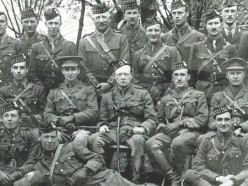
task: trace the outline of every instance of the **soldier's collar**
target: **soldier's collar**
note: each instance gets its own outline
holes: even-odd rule
[[[151,50],[153,46],[154,47],[156,47],[154,48],[160,47],[164,44],[163,43],[160,38],[157,43],[155,45],[153,44],[149,41],[148,40],[147,45]]]
[[[5,128],[8,134],[15,133],[16,135],[19,131],[20,127],[16,127],[18,128],[14,130],[9,130],[6,128]]]
[[[235,24],[234,22],[232,26],[231,24],[231,27],[225,23],[223,21],[223,28],[227,29],[231,29],[232,30],[236,29],[237,25],[235,21]]]
[[[100,33],[96,28],[95,33],[101,37],[105,37],[108,33],[110,30],[110,28],[108,28],[104,33]]]
[[[7,36],[6,32],[0,39],[2,43],[3,41],[4,43],[4,41]]]
[[[181,31],[179,32],[184,33],[186,32],[186,30],[190,29],[190,27],[188,23],[189,22],[185,22],[185,24],[181,27],[180,28],[176,26],[174,28],[175,32]]]
[[[68,82],[64,81],[65,85],[69,88],[74,88],[79,82],[79,80],[77,79],[73,82]]]
[[[223,40],[224,39],[222,35],[223,34],[218,34],[220,35],[216,38],[214,38],[210,36],[208,36],[206,40],[211,43],[213,43],[213,40],[216,40],[216,44]]]
[[[30,38],[28,34],[27,35],[25,31],[23,35],[26,39],[28,39],[33,40],[38,34],[38,32],[35,32]]]
[[[140,24],[139,23],[132,26],[128,24],[126,24],[126,28],[131,31],[133,31],[134,29],[134,31],[138,29],[139,27],[140,29]]]
[[[173,92],[173,95],[176,96],[180,97],[186,92],[191,89],[192,89],[192,88],[188,86],[186,87],[178,89],[176,87]]]
[[[216,135],[219,140],[224,139],[226,143],[227,141],[230,137],[233,138],[234,138],[234,134],[233,131],[230,131],[230,133],[226,135],[223,134],[217,131],[216,134]]]
[[[58,35],[54,38],[52,38],[47,35],[47,39],[49,43],[55,42],[53,43],[55,43],[62,37],[60,33],[58,33]]]
[[[26,77],[22,82],[21,82],[24,87],[26,88],[27,84],[28,84],[27,79]],[[17,81],[16,82],[14,78],[13,83],[15,83],[16,86],[18,86],[18,82]]]

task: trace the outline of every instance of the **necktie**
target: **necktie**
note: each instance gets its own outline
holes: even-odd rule
[[[216,48],[216,40],[213,40],[213,47],[215,51]]]
[[[24,85],[22,83],[18,83],[18,88],[19,90],[23,90],[24,89]]]
[[[231,39],[232,37],[232,29],[230,28],[228,28],[228,36],[227,34],[228,39]]]
[[[16,137],[16,136],[15,132],[11,132],[9,136],[10,136],[12,142],[15,141]]]

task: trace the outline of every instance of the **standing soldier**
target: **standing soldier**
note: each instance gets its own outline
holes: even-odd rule
[[[94,5],[92,18],[96,28],[96,31],[90,35],[87,35],[81,39],[79,44],[78,55],[83,57],[82,66],[86,66],[88,70],[85,74],[89,75],[91,81],[97,90],[101,93],[109,91],[112,86],[113,82],[113,76],[112,76],[114,64],[118,62],[119,59],[123,59],[129,62],[130,60],[129,50],[128,43],[126,36],[110,28],[110,14],[105,4],[98,5]],[[88,77],[82,77],[84,81]],[[92,81],[93,78],[97,81]]]
[[[71,133],[75,130],[76,126],[80,126],[81,125],[86,126],[95,125],[98,118],[98,113],[97,100],[94,88],[90,86],[83,84],[78,78],[80,71],[79,64],[83,58],[76,56],[65,56],[60,58],[56,61],[61,69],[64,76],[64,82],[57,89],[51,90],[48,96],[47,100],[47,104],[45,110],[45,120],[48,121],[54,122],[58,127],[62,127],[63,131],[62,140],[66,141],[71,138]]]
[[[123,33],[127,36],[128,42],[129,43],[130,55],[131,59],[132,59],[135,52],[140,49],[143,48],[147,40],[146,37],[146,35],[142,28],[140,22],[139,24],[140,16],[140,11],[139,7],[136,2],[136,0],[134,1],[126,1],[123,5],[124,15],[126,22],[126,23],[123,29]]]
[[[216,129],[215,122],[213,121],[215,121],[213,117],[214,113],[213,109],[219,105],[226,105],[229,109],[232,114],[232,118],[234,123],[235,128],[240,127],[241,127],[242,131],[244,132],[248,132],[248,110],[247,106],[248,102],[248,92],[247,88],[244,84],[244,79],[246,75],[247,62],[240,58],[232,58],[222,64],[223,68],[226,72],[226,76],[228,80],[229,84],[223,91],[218,92],[213,95],[210,106],[210,116],[209,129],[214,130],[212,129]]]
[[[221,12],[223,29],[222,30],[222,34],[226,41],[236,46],[238,50],[239,47],[242,30],[238,27],[237,22],[238,10],[238,6],[236,0],[223,0],[222,4],[221,5]]]
[[[182,185],[187,186],[246,186],[248,182],[242,183],[247,179],[248,175],[248,150],[247,137],[241,133],[237,135],[234,134],[233,129],[232,115],[227,107],[218,107],[214,109],[213,116],[216,123],[217,133],[207,137],[203,139],[200,145],[196,156],[193,161],[192,170],[188,170],[185,175],[185,179]]]
[[[35,13],[34,12],[33,8],[27,8],[21,12],[21,20],[23,28],[23,34],[21,38],[23,50],[24,54],[28,57],[28,61],[31,53],[31,48],[33,44],[38,42],[42,41],[43,37],[43,36],[36,31],[39,21],[39,16]]]
[[[20,127],[20,110],[15,102],[11,102],[4,105],[1,110],[3,121],[4,127],[0,131],[0,140],[1,138],[0,147],[1,151],[0,156],[0,186],[6,186],[13,185],[14,182],[22,178],[25,174],[31,170],[41,154],[38,138],[38,133],[33,132],[30,128]]]
[[[189,153],[191,153],[198,136],[200,132],[202,132],[208,120],[208,109],[204,93],[193,89],[189,87],[188,82],[190,78],[186,64],[182,63],[173,65],[172,70],[172,80],[175,86],[175,90],[163,97],[159,106],[158,113],[158,117],[159,123],[157,129],[157,134],[145,142],[149,157],[156,162],[163,171],[163,175],[172,182],[172,186],[179,186],[180,175],[185,172],[188,165]],[[171,148],[171,155],[174,167],[177,172],[174,172],[169,159],[170,155],[163,152],[168,152],[168,148]]]
[[[172,17],[175,25],[173,29],[170,31],[166,33],[161,36],[163,42],[168,45],[176,47],[179,51],[181,55],[183,61],[185,61],[188,65],[189,61],[189,58],[191,50],[193,43],[200,41],[204,39],[204,34],[197,31],[190,27],[187,21],[187,18],[189,14],[187,4],[181,0],[173,0],[171,5]]]
[[[6,14],[4,12],[0,12],[0,56],[0,87],[7,84],[12,80],[10,71],[11,67],[10,62],[12,54],[13,55],[20,53],[22,50],[21,43],[18,41],[12,38],[6,34],[6,30],[8,25],[7,18]]]
[[[142,88],[131,83],[132,76],[131,72],[131,68],[126,61],[120,61],[115,67],[115,72],[114,76],[117,84],[113,91],[103,95],[101,103],[100,112],[100,117],[99,130],[100,134],[95,140],[93,146],[93,150],[100,154],[105,154],[104,147],[113,144],[119,145],[119,142],[124,142],[130,145],[131,151],[131,163],[133,174],[132,182],[137,183],[140,181],[140,176],[144,153],[144,145],[146,140],[155,130],[157,121],[153,103],[148,91]]]
[[[191,71],[192,83],[198,90],[203,91],[206,95],[207,101],[210,105],[210,100],[212,96],[215,92],[223,90],[227,84],[226,76],[221,68],[221,64],[225,61],[229,59],[237,56],[237,50],[235,46],[227,42],[223,37],[221,33],[221,19],[219,15],[216,10],[210,10],[206,16],[206,28],[208,32],[207,38],[203,41],[198,42],[193,45],[191,59],[189,64],[189,68]]]
[[[148,40],[148,41],[144,48],[141,49],[134,54],[134,58],[132,64],[134,77],[133,80],[134,84],[136,84],[148,90],[155,104],[159,101],[169,86],[171,82],[171,67],[173,63],[180,63],[181,59],[179,53],[175,47],[170,46],[163,44],[160,37],[162,29],[162,23],[154,17],[152,18],[147,18],[144,26]]]
[[[5,102],[10,102],[14,101],[22,108],[23,114],[21,118],[23,123],[24,124],[31,128],[38,127],[38,121],[43,121],[43,112],[45,108],[46,99],[45,92],[44,88],[29,82],[26,77],[28,71],[27,64],[27,60],[24,54],[20,53],[20,54],[12,56],[11,63],[11,72],[13,76],[13,80],[11,81],[9,85],[0,88],[0,109]]]
[[[31,52],[29,68],[29,77],[31,81],[35,83],[41,84],[45,87],[47,95],[50,89],[56,88],[63,80],[63,77],[57,65],[56,60],[59,56],[63,56],[74,55],[76,51],[75,46],[72,42],[67,41],[61,36],[60,32],[60,28],[62,23],[61,16],[57,9],[49,7],[44,11],[44,15],[46,20],[45,24],[48,30],[48,36],[44,38],[41,42],[33,44]]]

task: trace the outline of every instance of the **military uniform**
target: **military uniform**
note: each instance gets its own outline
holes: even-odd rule
[[[167,151],[170,147],[172,151],[172,155],[177,172],[181,174],[181,169],[176,166],[179,165],[183,165],[187,155],[191,152],[194,152],[190,149],[192,148],[191,144],[195,142],[199,134],[204,128],[207,123],[208,119],[208,110],[206,100],[204,93],[193,89],[188,87],[186,87],[182,92],[178,92],[174,90],[169,94],[163,97],[159,106],[158,111],[158,117],[159,123],[162,123],[166,125],[174,125],[179,122],[183,122],[183,126],[177,129],[177,132],[169,134],[169,133],[161,131],[146,142],[146,148],[148,151],[151,159],[155,159],[162,169],[168,169],[169,165],[163,166],[165,162],[157,157],[159,156],[159,151],[163,151],[167,149]]]
[[[83,125],[84,126],[95,125],[98,118],[98,112],[96,94],[94,89],[92,86],[88,86],[82,83],[81,81],[77,80],[73,87],[68,87],[65,82],[61,84],[59,88],[51,90],[47,98],[47,104],[45,110],[45,120],[50,121],[57,122],[60,117],[74,115],[75,117],[75,125],[79,126]],[[74,108],[64,96],[63,96],[61,91],[67,94],[69,98],[74,104],[78,108]]]
[[[144,47],[145,44],[147,40],[146,35],[144,31],[141,26],[141,25],[138,24],[133,27],[126,25],[124,27],[122,31],[127,37],[129,45],[130,53],[131,60],[133,57],[135,52]]]
[[[239,49],[240,41],[243,30],[239,27],[237,25],[234,29],[233,27],[232,36],[229,36],[227,29],[223,28],[222,31],[222,35],[226,41],[230,43],[231,44],[235,45],[237,48],[238,49]]]
[[[7,35],[6,35],[0,43],[1,43],[0,46],[0,86],[8,84],[11,80],[12,82],[11,66],[10,59],[11,61],[11,56],[19,53],[22,52],[22,48],[21,44],[22,43],[15,39],[14,39]]]
[[[30,88],[21,95],[19,100],[17,100],[18,104],[22,107],[23,107],[23,111],[27,113],[26,114],[34,116],[35,120],[31,120],[34,122],[24,124],[28,124],[28,127],[37,127],[37,123],[38,124],[36,120],[43,120],[43,112],[45,108],[46,100],[45,92],[44,88],[41,87],[37,85],[27,82],[23,84],[22,83],[22,87],[18,87],[18,86],[13,80],[9,85],[1,87],[0,90],[0,108],[3,108],[2,107],[5,102],[12,102],[15,98],[17,96],[28,86],[30,86]]]
[[[248,59],[248,52],[247,54],[248,47],[248,43],[247,45],[248,41],[248,31],[244,32],[243,32],[240,40],[239,51],[238,49],[239,57],[240,57],[247,61]]]
[[[175,27],[170,31],[166,33],[161,35],[161,38],[164,43],[168,45],[176,47],[179,51],[181,55],[183,61],[185,61],[188,65],[191,50],[194,43],[204,40],[205,35],[204,34],[197,31],[190,27],[188,23],[185,23],[185,24],[180,30]],[[181,43],[180,41],[182,37],[184,41]],[[181,36],[178,35],[178,33],[179,31]],[[184,39],[185,37],[185,41]]]
[[[148,42],[145,47],[141,49],[135,53],[133,63],[132,61],[133,73],[133,82],[138,85],[148,90],[151,96],[155,103],[163,96],[169,86],[171,82],[171,68],[172,64],[182,62],[179,54],[175,47],[167,46],[165,49],[153,63],[149,69],[145,73],[144,70],[150,59],[165,45],[161,42],[155,46],[154,51],[152,44]]]
[[[103,49],[99,44],[96,38],[97,37],[102,37],[107,46],[110,50],[117,60],[122,59],[126,60],[126,61],[130,62],[130,57],[129,52],[128,41],[125,35],[117,31],[113,30],[110,27],[109,30],[103,35],[96,32],[95,32],[88,36],[87,35],[81,39],[79,44],[78,55],[82,57],[83,61],[81,65],[83,66],[85,65],[96,79],[101,83],[102,82],[106,82],[113,83],[113,79],[111,78],[110,78],[113,72],[113,65],[115,64],[110,64],[110,62],[114,60],[106,53],[105,53]],[[107,59],[103,59],[101,55],[96,50],[89,42],[85,37],[89,37],[96,46],[102,55],[103,54],[106,58]],[[85,73],[81,73],[82,77],[81,77],[83,81],[88,81],[88,79],[85,75]],[[112,62],[117,64],[117,61]]]
[[[215,127],[213,121],[213,108],[219,105],[229,105],[230,110],[232,111],[232,115],[235,125],[238,126],[242,123],[248,120],[247,114],[248,112],[248,91],[246,86],[242,86],[239,91],[236,95],[234,95],[230,86],[228,86],[222,91],[215,93],[212,98],[210,106],[210,114],[209,129],[215,129]],[[232,98],[230,99],[234,102],[232,104],[228,99],[228,98]],[[238,107],[233,104],[235,101],[238,106]],[[244,130],[242,130],[247,132],[248,127],[247,129]]]
[[[23,127],[19,127],[15,132],[15,137],[13,137],[13,134],[9,132],[6,128],[2,128],[0,132],[1,143],[0,144],[0,164],[1,170],[9,174],[19,170],[23,170],[24,172],[22,173],[26,173],[31,170],[32,170],[32,166],[34,165],[41,153],[39,144],[38,139],[38,133],[31,130],[31,129]]]
[[[226,138],[224,147],[221,142],[223,137],[217,133],[207,137],[203,139],[201,143],[198,151],[196,156],[193,161],[193,172],[191,169],[189,174],[186,173],[187,175],[185,179],[190,185],[199,186],[208,186],[212,185],[216,186],[221,184],[216,181],[216,177],[221,176],[233,175],[232,179],[236,180],[234,185],[239,185],[247,178],[248,174],[248,161],[247,142],[247,138],[241,133],[238,135],[230,134],[227,139]]]
[[[223,73],[223,69],[220,67],[223,62],[234,57],[237,57],[237,50],[235,46],[226,42],[221,35],[216,41],[216,47],[214,50],[213,41],[209,37],[203,41],[198,42],[193,45],[192,54],[191,60],[189,64],[189,68],[192,73],[191,77],[192,81],[191,83],[195,86],[197,90],[203,91],[206,95],[208,103],[210,104],[210,100],[213,94],[224,89],[227,85],[227,81],[225,73]],[[209,60],[211,55],[219,52],[223,51],[208,63],[204,64],[206,60]]]
[[[67,56],[74,55],[76,52],[75,44],[69,41],[67,41],[60,35],[58,39],[57,39],[55,43],[55,48],[53,52],[52,50],[47,37],[44,38],[43,41],[33,44],[31,52],[29,68],[29,80],[34,83],[36,83],[41,82],[42,84],[45,88],[48,94],[49,90],[53,88],[55,88],[59,86],[59,84],[63,82],[63,77],[61,73],[61,70],[57,67],[55,63],[51,62],[51,60],[55,60],[60,56]],[[50,58],[44,49],[44,48],[49,52],[52,57],[52,59],[50,59]]]
[[[33,44],[36,43],[41,42],[43,40],[44,36],[43,36],[37,32],[32,36],[34,37],[30,38],[27,38],[24,33],[23,36],[21,38],[22,45],[23,49],[23,53],[28,57],[30,57],[31,53],[31,49]]]

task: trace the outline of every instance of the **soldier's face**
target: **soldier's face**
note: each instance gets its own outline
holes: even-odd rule
[[[45,24],[47,27],[48,31],[48,35],[51,36],[57,36],[59,33],[60,29],[62,22],[61,24],[61,20],[60,16],[55,17],[54,19],[46,21]]]
[[[134,9],[130,10],[125,10],[125,14],[124,15],[127,21],[127,24],[131,25],[135,25],[138,24],[139,20],[139,15],[140,17],[139,10],[137,9]]]
[[[80,69],[78,67],[74,66],[69,66],[65,67],[62,67],[62,73],[64,76],[66,81],[69,82],[74,82],[77,78],[80,72]]]
[[[218,36],[221,32],[222,27],[221,23],[220,18],[214,18],[216,19],[209,20],[207,23],[206,28],[208,32],[209,35],[213,37],[214,37]]]
[[[55,150],[57,147],[59,143],[59,137],[57,131],[54,131],[50,133],[44,133],[40,134],[39,140],[41,143],[41,147],[42,145],[43,150],[50,152],[56,151]]]
[[[231,114],[228,112],[225,113],[217,115],[215,119],[216,123],[217,132],[219,132],[223,134],[227,134],[231,132],[233,129],[233,123],[231,118]]]
[[[20,120],[20,118],[19,114],[17,110],[12,110],[8,112],[5,112],[3,115],[3,122],[5,127],[9,130],[14,130],[18,128]]]
[[[115,71],[115,79],[118,85],[119,86],[124,88],[125,87],[129,86],[131,82],[132,78],[131,70],[130,66],[126,65],[124,66],[123,66],[119,68]]]
[[[231,6],[233,7],[229,7],[222,9],[222,13],[221,11],[223,20],[226,24],[230,24],[231,25],[236,21],[238,14],[237,6]]]
[[[94,23],[97,30],[102,33],[106,31],[109,27],[110,23],[110,16],[109,12],[105,12],[107,13],[98,14],[94,14],[92,17]]]
[[[36,32],[36,29],[38,25],[38,19],[37,21],[36,17],[29,17],[31,18],[26,18],[22,20],[22,22],[23,28],[26,33],[31,34]]]
[[[187,69],[178,69],[180,70],[175,70],[172,75],[172,79],[174,83],[176,88],[183,88],[188,86],[188,82],[190,78],[190,74],[189,76],[188,71]]]
[[[245,71],[241,70],[230,70],[232,71],[228,71],[226,74],[228,80],[231,86],[238,86],[242,85],[243,82],[245,77]]]
[[[160,24],[157,24],[149,26],[146,28],[146,34],[148,39],[151,43],[155,43],[159,41],[160,40],[161,30],[162,32],[161,27],[161,25]]]
[[[176,26],[180,26],[184,24],[185,24],[186,20],[187,22],[188,13],[185,8],[186,7],[181,7],[172,11],[172,16],[174,23]]]
[[[6,33],[7,25],[7,21],[5,15],[0,15],[0,36],[2,36]]]
[[[11,72],[13,76],[14,79],[18,81],[21,81],[26,78],[26,74],[28,73],[28,69],[26,67],[26,62],[22,62],[18,63],[15,63],[11,68]]]

